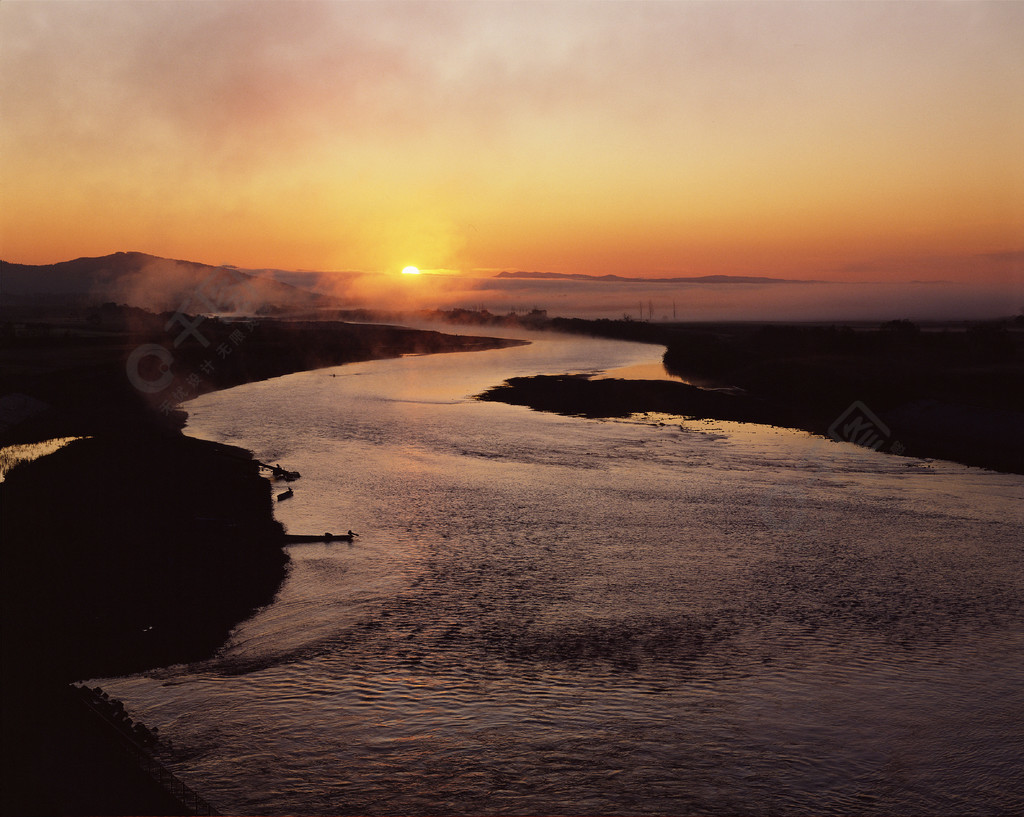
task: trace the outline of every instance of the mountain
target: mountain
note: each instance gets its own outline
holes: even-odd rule
[[[112,302],[159,311],[216,312],[243,312],[272,311],[282,308],[309,308],[331,304],[327,297],[270,278],[228,266],[214,266],[193,262],[168,259],[137,252],[119,252],[111,255],[92,258],[87,257],[46,265],[29,265],[0,262],[0,298],[3,302],[52,301],[80,304]]]
[[[686,283],[721,284],[753,284],[819,283],[816,281],[762,277],[719,275],[713,275],[694,277],[651,278],[625,277],[611,274],[599,276],[580,274],[517,271],[513,272],[503,271],[493,277],[500,278],[547,280],[571,280],[595,282],[634,283],[656,284],[661,283],[670,283],[675,284]]]

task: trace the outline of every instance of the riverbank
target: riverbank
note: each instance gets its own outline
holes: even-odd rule
[[[272,600],[287,570],[281,526],[273,519],[270,483],[259,475],[256,465],[243,450],[147,429],[80,440],[49,456],[13,468],[0,489],[4,550],[3,593],[3,718],[5,767],[22,770],[4,786],[4,813],[170,814],[160,787],[136,769],[64,692],[70,680],[143,671],[158,666],[201,660],[213,654],[238,622]]]
[[[273,518],[270,486],[245,451],[172,434],[161,434],[146,430],[79,440],[51,455],[12,469],[1,488],[5,568],[3,586],[5,652],[22,662],[23,672],[69,681],[104,675],[124,674],[166,664],[200,660],[218,647],[235,623],[255,608],[270,601],[284,575],[283,530]]]
[[[2,811],[7,814],[166,814],[175,812],[152,781],[111,752],[88,718],[81,718],[63,691],[71,680],[124,674],[211,657],[238,623],[272,600],[287,571],[284,531],[273,517],[272,490],[249,451],[182,436],[183,415],[165,395],[148,396],[131,385],[125,363],[140,343],[159,343],[162,323],[153,322],[140,333],[111,327],[98,334],[40,332],[0,344],[1,384],[7,407],[0,444],[25,443],[58,436],[87,436],[46,457],[14,467],[0,484],[0,528],[4,565],[2,578],[3,754],[6,770]],[[199,342],[173,349],[175,375],[205,374],[195,393],[316,367],[409,354],[474,350],[508,345],[509,341],[447,335],[395,327],[259,322],[231,340],[239,325],[212,321],[204,327],[210,344],[232,343],[232,353],[203,371],[208,352]]]
[[[452,334],[387,325],[257,319],[249,321],[228,321],[190,316],[156,315],[137,309],[113,306],[90,313],[86,320],[18,326],[18,332],[0,335],[0,446],[32,442],[64,436],[119,435],[127,427],[180,429],[184,418],[176,406],[203,393],[306,370],[405,355],[476,351],[520,344],[525,341]]]
[[[481,399],[505,401],[547,411],[591,417],[622,417],[637,413],[652,412],[789,427],[870,446],[889,453],[946,460],[1012,473],[1024,473],[1024,322],[1023,318],[982,324],[950,323],[918,326],[906,320],[860,326],[748,324],[716,324],[696,325],[550,319],[547,327],[567,332],[659,344],[666,348],[663,358],[665,370],[692,383],[728,389],[700,389],[680,382],[595,380],[570,376],[514,379],[485,393]]]
[[[845,409],[835,410],[831,405],[797,404],[748,395],[703,389],[679,382],[611,379],[592,379],[585,375],[544,375],[514,378],[479,395],[478,399],[526,406],[535,410],[592,418],[620,418],[651,412],[694,418],[754,423],[798,429],[840,440],[868,445],[886,453],[926,458],[937,458],[1009,473],[1024,473],[1024,413],[921,399],[874,411],[872,405],[852,400]]]

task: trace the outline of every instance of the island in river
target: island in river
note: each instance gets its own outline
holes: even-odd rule
[[[524,405],[539,410],[590,417],[623,417],[650,412],[789,427],[865,445],[892,454],[941,459],[1012,473],[1024,473],[1024,315],[1014,319],[984,323],[952,323],[920,326],[904,320],[863,326],[746,324],[680,325],[625,321],[548,319],[543,324],[564,331],[655,343],[666,346],[663,360],[666,371],[690,382],[597,379],[575,373],[514,378],[485,392],[480,398]]]

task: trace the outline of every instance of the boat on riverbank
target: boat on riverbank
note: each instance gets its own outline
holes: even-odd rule
[[[270,465],[256,460],[258,468],[269,470],[273,478],[278,479],[282,479],[288,482],[294,481],[300,478],[301,474],[296,471],[289,471],[278,464],[274,465]]]

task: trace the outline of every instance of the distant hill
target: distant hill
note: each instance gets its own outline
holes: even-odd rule
[[[583,274],[555,273],[549,272],[506,271],[496,274],[495,278],[544,280],[548,279],[622,283],[643,283],[648,284],[669,283],[676,284],[681,283],[760,284],[820,283],[817,281],[763,277],[716,275],[693,277],[648,278],[634,277],[625,277],[611,274],[599,276]]]
[[[0,262],[0,302],[60,301],[85,304],[112,302],[159,311],[183,309],[192,313],[229,312],[274,312],[284,308],[291,309],[333,305],[329,297],[230,266],[214,266],[193,262],[168,259],[137,252],[119,252],[111,255],[92,258],[82,258],[46,265],[29,265]]]

